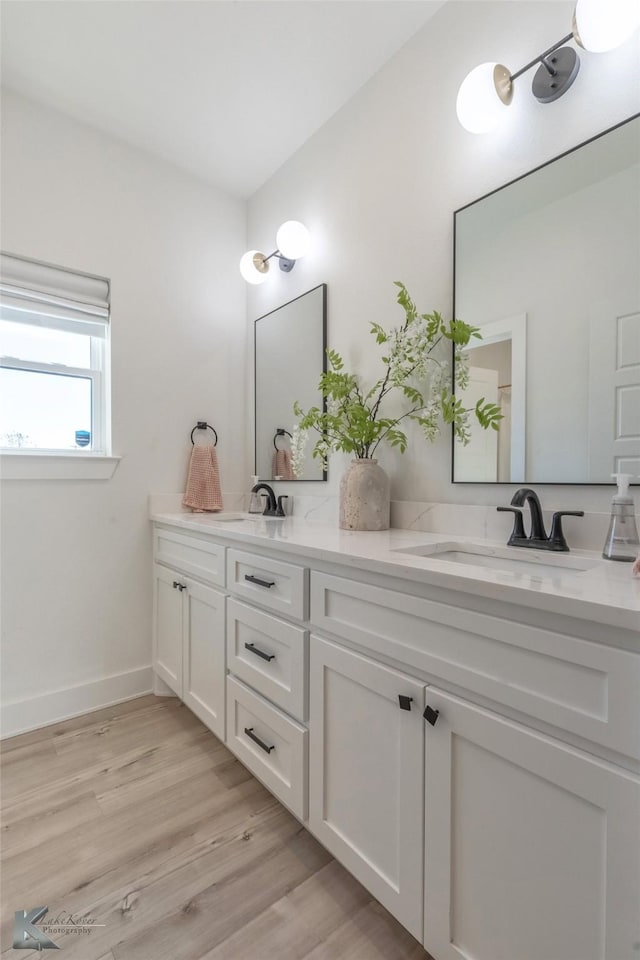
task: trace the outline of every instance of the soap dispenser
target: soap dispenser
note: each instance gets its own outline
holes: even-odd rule
[[[605,559],[633,562],[638,554],[640,543],[636,523],[634,501],[629,492],[629,482],[634,476],[620,473],[611,475],[616,480],[618,487],[617,493],[612,500],[611,517],[609,529],[602,554]]]

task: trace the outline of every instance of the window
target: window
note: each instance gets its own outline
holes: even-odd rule
[[[109,358],[109,281],[12,256],[0,254],[0,447],[3,451],[109,455],[109,412],[107,407]]]

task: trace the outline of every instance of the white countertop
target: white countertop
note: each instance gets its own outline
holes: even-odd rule
[[[480,544],[488,548],[505,546],[491,541],[398,529],[379,532],[343,531],[334,526],[312,522],[296,517],[222,521],[213,514],[181,513],[152,513],[152,521],[224,538],[241,546],[267,546],[306,558],[336,563],[362,571],[369,571],[587,620],[637,632],[640,643],[640,577],[633,577],[630,563],[606,561],[598,554],[585,551],[574,551],[559,556],[588,559],[594,563],[592,569],[577,571],[560,569],[552,575],[501,570],[396,552],[404,547],[447,542]],[[549,562],[549,555],[541,551],[530,551],[515,547],[509,548],[528,561]]]

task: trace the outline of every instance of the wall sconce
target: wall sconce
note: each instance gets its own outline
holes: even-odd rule
[[[471,133],[485,133],[494,128],[503,116],[513,97],[514,81],[534,66],[538,65],[532,84],[533,95],[540,103],[550,103],[562,96],[572,85],[579,71],[580,61],[576,50],[563,45],[572,40],[588,52],[606,52],[623,44],[640,24],[640,5],[637,0],[577,0],[573,17],[572,32],[514,73],[504,66],[496,63],[483,63],[468,74],[459,89],[456,106],[459,123]]]
[[[240,262],[240,271],[244,279],[251,284],[261,284],[266,280],[270,265],[269,261],[274,257],[278,259],[281,270],[288,273],[293,269],[296,261],[307,254],[310,244],[310,236],[306,227],[300,221],[290,220],[282,224],[276,233],[276,250],[266,257],[261,251],[251,250],[244,254]]]

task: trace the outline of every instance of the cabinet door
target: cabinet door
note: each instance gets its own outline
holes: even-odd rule
[[[638,957],[640,885],[640,782],[633,775],[430,687],[427,693],[427,705],[440,712],[433,727],[426,723],[425,886],[425,948],[440,960],[632,960]]]
[[[309,829],[415,937],[422,939],[424,740],[424,685],[394,670],[317,637],[312,637],[310,661],[310,742]],[[399,696],[412,698],[408,710],[400,709]]]
[[[216,590],[187,580],[187,588],[183,594],[184,610],[183,701],[214,734],[224,741],[225,737],[225,676],[226,668],[225,645],[225,596]]]
[[[155,564],[154,569],[153,643],[153,666],[156,673],[178,696],[182,698],[183,626],[183,604],[182,593],[175,584],[185,584],[185,578],[171,570]]]

